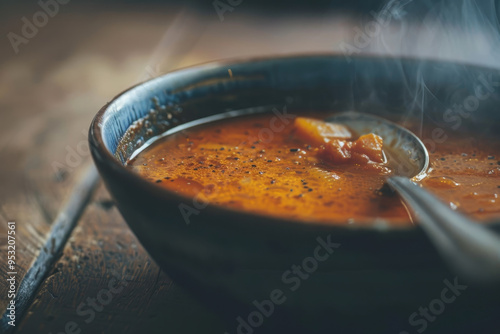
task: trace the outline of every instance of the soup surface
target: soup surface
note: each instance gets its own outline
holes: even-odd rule
[[[310,222],[320,222],[330,224],[374,224],[411,225],[411,218],[398,196],[383,188],[385,180],[392,172],[379,155],[376,136],[369,135],[361,148],[355,143],[361,134],[343,137],[341,130],[334,144],[318,141],[324,140],[307,130],[308,119],[279,119],[271,114],[240,117],[197,126],[160,139],[128,162],[128,167],[160,186],[182,194],[215,204],[240,210]],[[472,135],[463,134],[459,136],[448,136],[447,140],[436,146],[435,152],[430,152],[430,166],[427,177],[420,181],[422,185],[452,207],[482,221],[500,218],[500,146],[499,141]],[[345,141],[352,151],[347,153],[352,159],[342,160]],[[331,154],[331,146],[342,151]]]

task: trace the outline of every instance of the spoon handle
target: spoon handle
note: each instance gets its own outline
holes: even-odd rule
[[[404,177],[395,176],[388,179],[387,183],[395,190],[418,217],[418,222],[430,238],[437,249],[446,262],[462,277],[472,283],[487,283],[500,284],[500,238],[494,232],[453,210],[427,191]]]

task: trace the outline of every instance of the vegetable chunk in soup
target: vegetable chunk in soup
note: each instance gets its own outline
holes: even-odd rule
[[[322,161],[333,164],[355,164],[366,165],[382,171],[388,172],[387,168],[382,167],[381,163],[386,161],[384,153],[382,149],[383,141],[381,137],[372,133],[363,135],[358,138],[354,141],[352,132],[344,126],[339,124],[328,123],[310,118],[299,117],[295,119],[295,133],[297,137],[302,139],[305,143],[314,145],[319,148],[319,155]]]
[[[243,211],[307,222],[318,222],[328,224],[351,224],[364,225],[383,222],[392,225],[407,226],[412,224],[409,215],[398,196],[381,190],[387,177],[393,172],[386,164],[383,140],[374,133],[356,134],[346,127],[307,117],[298,117],[280,127],[270,127],[274,115],[253,115],[218,121],[187,129],[158,140],[127,163],[130,168],[157,185],[186,196],[195,197],[202,201]],[[500,203],[497,199],[500,183],[500,162],[495,159],[495,152],[500,159],[500,144],[473,136],[463,136],[449,139],[430,154],[431,166],[427,177],[422,180],[421,184],[455,209],[470,215],[479,220],[489,220],[500,217]],[[280,129],[273,132],[269,129]]]

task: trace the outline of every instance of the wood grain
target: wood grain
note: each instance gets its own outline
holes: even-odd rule
[[[1,113],[0,132],[0,145],[2,186],[0,192],[0,254],[2,259],[6,259],[7,243],[7,221],[17,221],[16,246],[17,286],[44,250],[44,246],[50,241],[50,232],[60,212],[76,185],[82,178],[85,170],[91,163],[87,143],[87,132],[92,117],[109,98],[136,82],[148,62],[150,53],[168,25],[165,16],[148,15],[148,20],[139,20],[135,26],[118,14],[114,16],[115,24],[102,28],[110,18],[103,14],[93,21],[89,21],[87,16],[74,16],[62,12],[16,55],[6,56],[4,51],[0,60],[0,106]],[[0,263],[0,311],[3,315],[8,302],[6,260]],[[121,32],[128,36],[128,41],[117,39],[109,45],[105,43],[112,35],[121,36]],[[0,28],[1,33],[17,28],[15,23]]]
[[[21,282],[17,283],[18,287],[15,299],[15,312],[16,318],[21,318],[25,312],[43,279],[44,279],[55,263],[59,254],[64,247],[73,229],[78,222],[82,213],[95,190],[99,177],[96,169],[93,166],[87,170],[84,178],[75,187],[67,203],[55,219],[46,242],[40,250],[36,258],[26,272]],[[4,315],[0,324],[0,329],[6,332],[12,332],[16,328],[8,323],[15,319],[9,318]],[[8,271],[7,275],[12,275]],[[16,269],[10,269],[11,272]]]
[[[224,329],[217,317],[171,281],[150,258],[117,211],[107,192],[102,187],[85,213],[70,239],[61,257],[39,290],[32,304],[16,333],[55,333],[64,332],[68,323],[73,322],[85,333],[163,333],[167,327],[170,333],[223,333]],[[89,298],[96,300],[95,312],[90,305]]]

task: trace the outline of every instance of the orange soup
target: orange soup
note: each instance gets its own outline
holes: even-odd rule
[[[190,128],[160,139],[144,150],[128,163],[128,167],[160,186],[181,194],[214,204],[243,211],[308,222],[319,222],[329,224],[374,224],[407,225],[412,224],[409,214],[399,198],[384,187],[385,180],[393,171],[385,164],[382,138],[372,134],[353,134],[347,128],[330,126],[320,120],[302,117],[277,124],[274,115],[247,116],[218,121]],[[496,141],[480,138],[476,135],[448,136],[448,140],[438,145],[435,152],[430,152],[430,166],[427,177],[420,181],[422,185],[456,210],[461,211],[480,221],[491,220],[500,217],[500,144]]]

